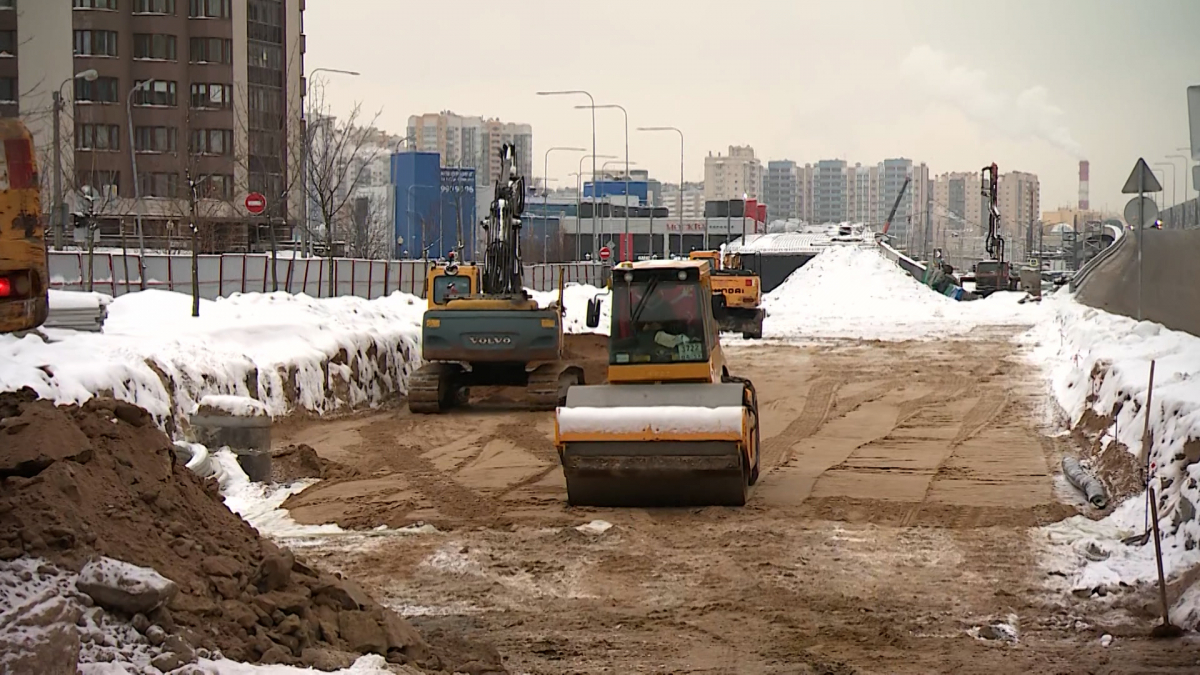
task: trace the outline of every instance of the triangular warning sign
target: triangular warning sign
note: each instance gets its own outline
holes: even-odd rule
[[[1130,176],[1122,189],[1122,193],[1127,194],[1137,194],[1146,192],[1153,193],[1162,191],[1162,187],[1153,172],[1143,158],[1139,158]]]

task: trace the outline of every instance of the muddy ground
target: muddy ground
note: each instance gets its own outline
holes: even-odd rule
[[[734,373],[752,378],[759,390],[764,428],[763,476],[746,507],[669,510],[569,508],[552,438],[554,414],[521,412],[497,392],[479,392],[476,409],[448,415],[416,418],[400,409],[328,422],[287,422],[275,433],[279,444],[306,443],[323,457],[359,471],[356,477],[321,482],[285,503],[298,521],[364,529],[426,522],[440,533],[376,538],[350,549],[331,543],[309,547],[307,554],[371,586],[424,631],[464,632],[497,644],[513,673],[1070,673],[1200,673],[1200,642],[1159,643],[1144,638],[1153,619],[1099,611],[1047,589],[1032,528],[1075,514],[1078,499],[1064,492],[1054,470],[1064,449],[1044,433],[1051,417],[1041,375],[1022,363],[1008,334],[937,343],[830,342],[806,347],[740,344],[730,349]],[[967,631],[1003,619],[1017,626],[1018,641],[975,639]],[[574,529],[595,519],[613,524],[601,533]],[[1098,640],[1106,632],[1117,638],[1107,649]]]

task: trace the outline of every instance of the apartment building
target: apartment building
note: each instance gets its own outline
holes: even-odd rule
[[[981,175],[977,172],[952,172],[939,175],[934,179],[931,218],[935,239],[940,242],[959,235],[978,235],[986,232],[987,224],[987,203],[982,194],[981,187]]]
[[[879,166],[865,166],[856,163],[854,167],[847,167],[847,213],[845,219],[854,222],[872,223],[875,219],[879,197]]]
[[[1025,172],[1014,171],[1000,174],[998,207],[1000,211],[1000,224],[1001,230],[1006,239],[1006,255],[1009,260],[1020,260],[1026,257],[1026,252],[1030,249],[1029,242],[1031,227],[1040,214],[1040,184],[1037,175]]]
[[[762,194],[763,167],[761,161],[756,157],[752,146],[730,146],[727,155],[709,153],[705,160],[705,171],[704,188],[706,201],[721,201],[746,198],[758,199]]]
[[[168,237],[182,243],[192,216],[189,209],[190,177],[200,202],[196,211],[205,250],[262,250],[265,229],[240,206],[245,194],[253,191],[265,194],[280,237],[287,240],[302,200],[284,198],[288,184],[296,181],[302,137],[304,35],[302,31],[303,0],[75,0],[71,3],[41,0],[0,0],[0,41],[13,40],[10,58],[0,58],[0,114],[21,116],[34,135],[43,180],[49,188],[54,177],[53,138],[56,102],[61,99],[62,179],[66,208],[79,212],[85,208],[84,194],[101,219],[101,238],[134,233],[134,214],[141,213],[148,245],[159,245]],[[55,200],[45,199],[48,212]]]
[[[778,220],[797,219],[801,218],[800,170],[796,163],[790,160],[773,160],[768,162],[764,181],[763,194],[764,200],[768,207],[768,216],[770,220]]]
[[[812,222],[820,224],[841,222],[845,220],[848,208],[847,172],[848,172],[847,162],[843,160],[821,160],[816,164],[813,176],[813,195]]]
[[[495,119],[486,119],[480,116],[462,116],[447,110],[443,112],[409,116],[407,131],[410,148],[420,152],[435,152],[440,155],[442,167],[474,168],[479,186],[492,185],[501,175],[500,150],[504,143],[511,143],[516,147],[518,171],[531,183],[533,176],[533,157],[532,128],[529,124],[508,123]]]
[[[704,220],[705,204],[704,186],[700,183],[685,183],[683,193],[683,222],[695,222]],[[677,185],[672,183],[664,183],[662,187],[662,199],[661,206],[668,208],[668,219],[679,221],[679,190]]]

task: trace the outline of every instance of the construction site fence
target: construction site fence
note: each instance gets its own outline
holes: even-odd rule
[[[327,258],[277,258],[273,280],[270,254],[244,254],[198,255],[198,283],[200,296],[210,300],[235,294],[279,291],[316,297],[356,296],[367,299],[383,297],[398,291],[424,297],[426,272],[431,262],[419,260],[376,260],[335,258],[331,269]],[[89,262],[88,252],[52,251],[49,255],[50,286],[58,290],[93,291],[118,296],[128,293],[152,289],[192,293],[192,258],[190,254],[146,254],[144,279],[137,254],[94,253]],[[607,279],[603,263],[574,262],[566,263],[524,265],[524,286],[537,291],[556,290],[561,275],[564,282],[601,286]]]

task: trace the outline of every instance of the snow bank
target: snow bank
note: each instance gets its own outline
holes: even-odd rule
[[[611,293],[606,289],[584,284],[568,283],[563,290],[565,309],[564,332],[572,334],[594,333],[606,335],[609,333],[611,310]],[[600,294],[604,299],[599,326],[594,329],[586,327],[586,317],[589,300]],[[558,300],[558,291],[541,292],[529,290],[530,294],[543,308]]]
[[[320,413],[357,405],[372,405],[403,392],[410,372],[419,360],[419,325],[426,303],[415,296],[399,293],[371,301],[353,297],[322,299],[284,293],[242,294],[215,301],[201,300],[200,317],[192,318],[190,295],[149,289],[121,296],[108,305],[108,317],[101,335],[51,329],[27,337],[0,336],[0,391],[31,387],[41,396],[62,403],[80,403],[103,392],[146,408],[169,431],[207,395],[239,396],[259,400],[274,417],[298,408]]]
[[[638,433],[648,430],[655,433],[686,433],[741,434],[743,422],[743,409],[739,406],[725,406],[713,408],[700,408],[680,406],[649,406],[645,407],[587,407],[559,408],[557,412],[557,424],[561,433]]]
[[[764,297],[763,304],[768,313],[764,326],[764,337],[769,339],[848,338],[888,340],[925,339],[965,334],[981,326],[1034,325],[1045,313],[1036,303],[1017,304],[1024,294],[998,293],[981,300],[962,302],[948,298],[921,284],[874,249],[849,246],[836,246],[825,249],[803,267],[791,274],[785,282]]]
[[[1195,517],[1200,501],[1200,435],[1200,338],[1086,307],[1062,291],[1043,300],[1050,317],[1023,338],[1034,347],[1031,358],[1047,368],[1051,389],[1073,427],[1085,422],[1098,429],[1100,453],[1128,452],[1128,466],[1144,466],[1142,434],[1148,413],[1153,443],[1149,461],[1152,484],[1161,485],[1159,503],[1165,570],[1172,576],[1200,563],[1200,526]],[[1128,499],[1100,522],[1080,515],[1042,529],[1042,533],[1054,546],[1049,566],[1068,576],[1070,591],[1082,594],[1111,592],[1121,587],[1153,583],[1156,579],[1153,543],[1131,548],[1120,540],[1146,531],[1145,493]],[[1200,625],[1195,607],[1200,591],[1194,590],[1180,601],[1190,602],[1191,626]],[[1155,360],[1155,386],[1150,408],[1146,406],[1150,360]]]

